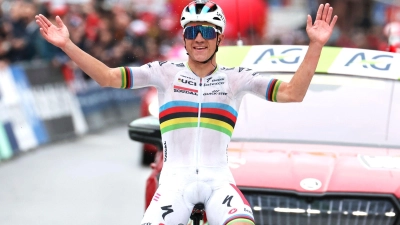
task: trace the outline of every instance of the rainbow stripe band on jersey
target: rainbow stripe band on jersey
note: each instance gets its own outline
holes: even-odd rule
[[[277,95],[279,87],[281,83],[281,81],[276,79],[272,79],[269,83],[268,86],[266,93],[266,98],[268,101],[277,102]]]
[[[249,216],[245,215],[235,215],[234,218],[230,218],[223,224],[228,225],[229,225],[239,222],[246,223],[251,225],[255,225],[255,223]]]
[[[200,118],[198,117],[199,107],[199,103],[184,101],[172,101],[160,107],[160,123],[161,133],[163,134],[169,131],[184,128],[198,127],[198,126],[218,131],[224,133],[230,137],[231,137],[237,118],[237,112],[229,105],[218,103],[201,103],[201,109]]]
[[[129,89],[133,88],[133,75],[132,70],[128,67],[119,67],[121,72],[121,89]]]

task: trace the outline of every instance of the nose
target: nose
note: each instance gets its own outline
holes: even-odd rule
[[[204,41],[205,39],[202,37],[201,32],[197,32],[199,33],[196,35],[195,41],[200,42]]]

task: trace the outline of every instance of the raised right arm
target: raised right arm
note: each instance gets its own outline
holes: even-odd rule
[[[56,17],[57,26],[53,24],[44,16],[40,14],[40,15],[35,16],[36,22],[39,25],[41,34],[47,41],[56,46],[62,49],[79,67],[81,69],[94,80],[103,87],[108,87],[121,88],[123,85],[123,71],[119,68],[111,68],[82,50],[71,41],[69,37],[69,33],[67,28],[64,24],[59,16]]]
[[[120,68],[111,68],[82,50],[70,40],[65,46],[66,47],[61,48],[79,67],[102,87],[108,87],[121,88],[122,83],[121,72]]]

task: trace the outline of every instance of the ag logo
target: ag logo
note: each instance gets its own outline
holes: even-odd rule
[[[304,178],[300,183],[300,185],[303,189],[311,191],[318,190],[322,185],[321,181],[317,180],[319,179],[311,178]]]
[[[367,69],[370,67],[377,70],[386,71],[390,69],[391,65],[392,64],[387,62],[389,61],[384,59],[391,59],[394,57],[390,55],[377,55],[371,58],[372,59],[367,59],[365,53],[361,52],[353,56],[345,65],[346,67],[351,66],[355,66],[355,64],[362,65],[362,67]]]
[[[265,58],[263,57],[268,57],[269,61],[274,64],[278,64],[278,61],[285,64],[295,64],[299,63],[300,57],[297,53],[298,52],[304,50],[301,48],[293,48],[287,49],[281,52],[278,56],[275,52],[273,48],[272,48],[265,50],[257,59],[253,64],[257,64]]]

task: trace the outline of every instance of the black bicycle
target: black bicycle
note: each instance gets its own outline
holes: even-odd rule
[[[197,203],[199,204],[195,204],[195,206],[193,208],[190,218],[193,222],[193,225],[200,225],[200,221],[203,220],[204,216],[204,204],[202,203]]]

